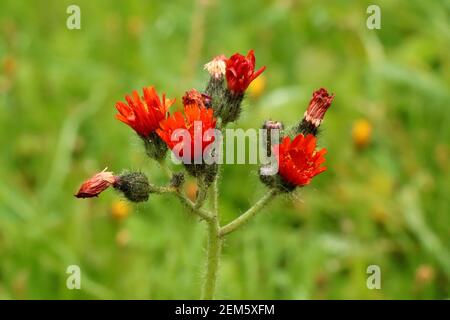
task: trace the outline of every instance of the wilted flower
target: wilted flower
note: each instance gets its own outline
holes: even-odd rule
[[[117,177],[112,174],[114,173],[105,171],[106,169],[99,173],[98,173],[83,183],[80,188],[75,197],[80,198],[87,198],[96,197],[110,186],[116,183]]]
[[[211,103],[211,98],[207,95],[199,92],[195,89],[190,89],[192,90],[187,91],[183,97],[182,100],[184,106],[191,106],[196,104],[201,107],[210,107]]]
[[[204,69],[207,70],[210,75],[215,78],[218,79],[224,76],[226,72],[226,62],[227,58],[223,55],[219,55],[209,62],[204,65]]]
[[[254,50],[250,50],[246,56],[237,53],[230,57],[226,62],[226,76],[228,88],[231,92],[239,94],[244,92],[248,87],[253,80],[257,77],[264,71],[266,67],[262,67],[255,72],[255,61]]]

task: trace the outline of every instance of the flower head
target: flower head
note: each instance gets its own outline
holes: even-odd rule
[[[223,55],[218,55],[220,56],[217,56],[212,60],[204,65],[204,69],[207,70],[210,75],[215,78],[218,79],[224,76],[226,72],[226,62],[227,58]]]
[[[368,120],[364,119],[360,119],[353,123],[352,135],[354,143],[357,148],[362,148],[367,146],[370,142],[372,134],[372,126],[370,122]]]
[[[326,112],[330,106],[334,98],[334,94],[330,95],[326,89],[322,88],[314,92],[309,104],[308,108],[304,115],[304,119],[309,122],[313,124],[316,128],[320,126]]]
[[[213,115],[213,109],[207,108],[198,101],[194,100],[182,99],[186,103],[184,106],[184,115],[178,111],[164,120],[160,121],[160,128],[156,131],[160,138],[165,141],[169,148],[175,152],[174,148],[180,144],[182,148],[177,155],[183,157],[183,150],[190,150],[190,160],[192,160],[203,156],[203,152],[207,146],[214,142],[214,137],[210,137],[210,139],[205,139],[205,133],[210,129],[214,129],[216,125],[216,119]],[[173,139],[172,135],[175,131],[180,132],[179,129],[186,130],[182,133],[187,133],[189,140],[182,136],[178,139]],[[199,144],[202,148],[195,148],[195,144]]]
[[[186,106],[191,106],[196,104],[200,106],[201,107],[210,107],[211,105],[211,97],[205,94],[199,92],[195,89],[190,89],[192,90],[187,91],[183,97],[182,96],[183,105]]]
[[[107,172],[105,168],[102,172],[98,173],[83,183],[80,188],[75,197],[80,198],[88,198],[95,197],[105,190],[110,186],[115,184],[118,178],[114,176],[112,172]]]
[[[166,99],[165,94],[162,95],[162,101],[159,97],[154,87],[147,87],[143,89],[143,97],[140,97],[137,91],[133,91],[132,95],[128,95],[125,97],[127,104],[123,102],[116,102],[116,108],[119,113],[115,115],[117,119],[125,123],[135,130],[141,137],[147,137],[159,127],[159,122],[165,118],[168,109],[175,101],[175,99]]]
[[[305,137],[303,134],[299,134],[291,141],[290,137],[285,137],[279,146],[278,154],[275,148],[273,150],[276,156],[278,164],[278,172],[284,181],[293,186],[304,186],[310,183],[310,182],[313,177],[326,170],[326,168],[320,166],[325,160],[326,149],[322,149],[319,151],[315,150],[316,146],[316,139],[311,133]]]
[[[255,61],[254,50],[250,50],[246,56],[237,53],[230,57],[226,62],[226,76],[228,88],[231,92],[238,93],[243,93],[248,87],[253,80],[257,77],[264,71],[266,67],[262,67],[255,72]]]

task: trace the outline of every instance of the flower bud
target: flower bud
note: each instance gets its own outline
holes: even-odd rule
[[[272,153],[272,146],[276,144],[279,144],[283,135],[284,126],[282,122],[270,120],[266,120],[263,125],[262,129],[266,130],[266,152],[268,157],[270,157]],[[273,137],[274,130],[278,130],[278,134],[274,136]]]
[[[218,105],[215,114],[217,113],[217,116],[220,116],[222,120],[222,124],[227,124],[227,123],[236,121],[239,117],[241,112],[241,104],[244,97],[244,93],[240,92],[233,92],[227,89],[224,94],[224,98]]]
[[[203,183],[207,186],[211,185],[211,184],[214,180],[216,176],[218,171],[218,167],[217,163],[209,164],[204,163],[198,164],[193,164],[195,163],[191,164],[184,164],[186,170],[190,175],[194,177],[203,179]]]
[[[226,95],[227,90],[225,86],[226,58],[227,59],[224,55],[221,55],[216,57],[210,62],[205,65],[205,69],[209,72],[211,76],[205,90],[205,93],[208,98],[208,103],[204,105],[213,109],[215,117],[222,117],[222,111],[227,105],[225,94]]]
[[[150,193],[150,186],[147,177],[143,173],[139,172],[132,172],[130,173],[126,173],[118,176],[114,185],[114,188],[122,192],[127,199],[133,202],[140,202],[147,201]]]
[[[112,185],[117,181],[117,177],[111,172],[106,172],[106,167],[102,172],[98,173],[83,183],[80,188],[75,197],[80,198],[87,198],[96,197],[102,192]]]
[[[334,94],[330,95],[326,89],[322,88],[314,92],[309,104],[307,111],[304,113],[304,117],[298,126],[296,134],[301,133],[305,135],[310,134],[317,135],[318,129],[322,122],[325,114],[332,102],[334,98]]]

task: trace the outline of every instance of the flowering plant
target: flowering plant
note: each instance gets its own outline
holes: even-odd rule
[[[116,108],[118,112],[116,118],[131,127],[142,140],[148,156],[155,161],[168,173],[170,180],[167,185],[158,186],[151,183],[143,172],[129,172],[117,175],[104,170],[83,183],[75,196],[79,198],[88,198],[95,197],[111,186],[133,202],[148,201],[150,194],[170,194],[179,199],[189,213],[197,217],[207,225],[208,233],[206,268],[202,293],[202,299],[214,299],[222,246],[225,237],[247,223],[267,204],[277,195],[288,193],[299,187],[303,187],[309,184],[314,177],[327,169],[323,166],[326,149],[316,150],[318,128],[334,98],[324,88],[314,92],[308,107],[302,119],[286,131],[283,124],[277,121],[267,120],[262,127],[265,132],[265,151],[275,165],[264,164],[260,165],[260,179],[268,188],[267,193],[245,212],[229,223],[222,225],[218,208],[218,182],[220,174],[217,145],[221,143],[221,134],[228,123],[236,121],[239,117],[245,93],[251,82],[265,71],[265,66],[255,71],[255,60],[254,51],[250,50],[246,56],[237,53],[228,58],[222,55],[215,58],[204,66],[211,76],[203,94],[195,89],[187,91],[182,100],[184,112],[177,111],[170,114],[169,109],[175,100],[166,98],[164,94],[160,97],[153,87],[144,88],[142,98],[136,90],[125,98],[127,103],[117,101]],[[188,198],[182,190],[185,175],[183,171],[173,172],[166,167],[165,161],[169,148],[177,160],[182,161],[186,173],[197,179],[198,189],[195,202]],[[209,195],[212,199],[211,208],[207,208],[205,202]]]

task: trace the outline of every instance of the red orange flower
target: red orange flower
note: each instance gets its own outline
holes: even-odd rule
[[[326,149],[321,149],[320,151],[316,151],[316,139],[311,133],[305,137],[303,134],[299,134],[291,143],[290,137],[285,137],[279,146],[278,154],[274,148],[273,151],[277,157],[278,167],[278,173],[286,182],[294,186],[304,186],[310,183],[310,182],[313,177],[326,170],[326,168],[320,166],[325,160]]]
[[[243,93],[254,79],[260,75],[264,71],[266,67],[262,67],[257,71],[255,73],[255,61],[254,50],[250,50],[246,56],[237,53],[230,57],[226,62],[226,76],[228,88],[231,91],[235,93]]]
[[[83,183],[80,188],[75,197],[80,198],[89,198],[98,196],[102,192],[112,185],[116,183],[117,179],[112,172],[105,172],[106,169],[98,173]]]
[[[319,127],[321,123],[326,112],[330,106],[334,98],[334,94],[330,95],[326,89],[322,88],[314,92],[309,104],[308,108],[304,115],[305,120],[312,123],[315,127]]]
[[[174,103],[175,99],[166,99],[165,94],[162,95],[162,101],[159,97],[154,87],[148,87],[143,89],[143,98],[140,97],[137,91],[133,91],[132,95],[128,95],[125,97],[127,104],[123,102],[116,102],[116,108],[119,113],[115,115],[117,119],[125,123],[135,130],[141,137],[147,137],[159,127],[159,122],[165,118],[168,108]]]
[[[213,109],[207,108],[194,99],[187,99],[185,95],[183,101],[188,103],[184,105],[184,115],[178,111],[164,120],[160,121],[160,129],[155,130],[161,139],[165,141],[169,148],[175,151],[174,147],[178,145],[183,148],[181,150],[177,150],[176,154],[182,157],[184,148],[190,151],[191,156],[190,161],[203,156],[203,152],[207,146],[214,141],[214,137],[205,140],[204,133],[210,129],[214,129],[216,125],[216,119],[213,115]],[[182,135],[172,140],[172,134],[179,129],[184,129],[186,134],[191,138],[186,140]],[[195,148],[195,143],[199,144],[200,148]],[[191,144],[186,147],[185,143]]]

